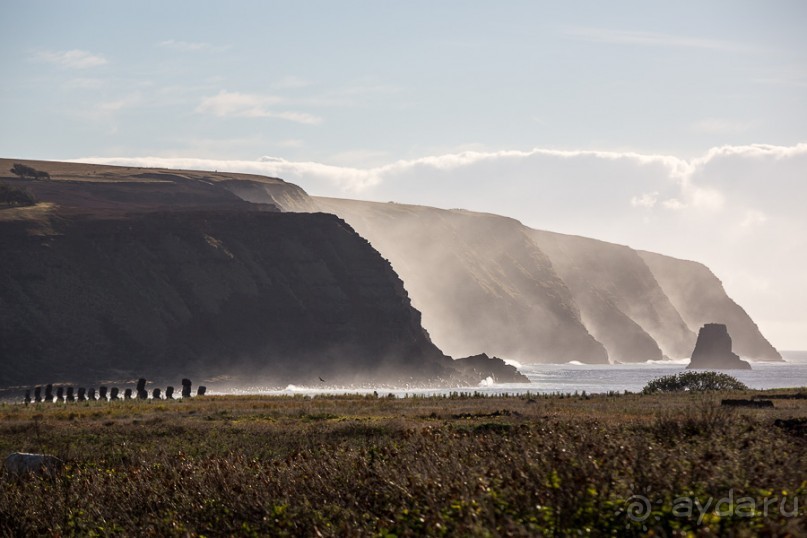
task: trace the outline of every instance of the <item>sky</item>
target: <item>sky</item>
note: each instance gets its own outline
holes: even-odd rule
[[[69,160],[254,172],[277,176],[298,184],[311,194],[471,209],[509,215],[532,227],[588,236],[706,263],[778,349],[807,349],[807,18],[807,3],[800,1],[495,1],[232,1],[154,2],[4,0],[0,5],[0,67],[8,79],[0,88],[0,107],[8,127],[0,131],[0,157]]]

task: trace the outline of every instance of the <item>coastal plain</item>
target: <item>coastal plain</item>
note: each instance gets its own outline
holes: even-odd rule
[[[130,401],[0,406],[0,453],[18,450],[55,454],[66,463],[55,475],[4,478],[0,494],[0,535],[95,535],[214,536],[225,535],[322,536],[528,536],[582,533],[597,535],[800,536],[807,535],[804,505],[807,500],[807,402],[801,389],[703,394],[583,394],[482,397],[469,393],[452,393],[445,397],[327,396],[217,396],[168,401]],[[771,409],[721,407],[724,398],[764,398],[775,402]],[[733,511],[714,502],[728,498],[753,503],[754,511]],[[636,514],[637,500],[647,499],[648,512]]]

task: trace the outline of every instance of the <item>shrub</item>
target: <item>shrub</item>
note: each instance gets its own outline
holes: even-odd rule
[[[48,172],[43,171],[39,171],[29,166],[18,163],[16,162],[10,170],[12,173],[24,179],[27,178],[38,180],[49,180],[50,176]]]
[[[0,204],[4,204],[8,206],[30,206],[36,204],[34,197],[26,190],[14,187],[4,184],[0,184]]]
[[[698,392],[715,391],[748,390],[747,386],[735,378],[725,373],[710,371],[702,372],[686,371],[677,374],[659,377],[651,381],[643,388],[642,393],[645,394],[679,392]]]

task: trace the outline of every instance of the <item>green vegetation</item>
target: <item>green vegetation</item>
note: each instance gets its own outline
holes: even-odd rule
[[[725,373],[710,371],[701,372],[691,371],[686,371],[677,374],[659,377],[649,382],[643,389],[644,394],[680,392],[734,391],[741,390],[748,390],[747,386],[735,378]]]
[[[0,204],[4,204],[8,206],[30,206],[36,204],[34,197],[29,192],[24,189],[19,188],[0,183]]]
[[[4,478],[0,493],[0,536],[202,535],[351,536],[646,535],[806,535],[805,518],[807,453],[802,435],[773,425],[775,418],[803,419],[807,414],[807,401],[783,399],[776,409],[728,411],[708,394],[554,396],[484,397],[457,394],[444,398],[378,398],[370,396],[290,397],[210,397],[171,401],[130,401],[0,406],[0,455],[16,451],[47,452],[65,459],[65,468],[55,477]],[[762,512],[723,515],[713,507],[683,515],[678,498],[694,499],[701,505],[730,495],[759,503],[774,497],[786,503]],[[650,503],[646,519],[636,518],[636,495],[644,495]],[[796,498],[802,518],[789,514]]]

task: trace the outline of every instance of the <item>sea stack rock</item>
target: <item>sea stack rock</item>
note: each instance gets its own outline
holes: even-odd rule
[[[692,354],[690,363],[686,369],[717,369],[721,370],[732,369],[752,369],[747,361],[741,360],[739,356],[732,352],[732,341],[725,324],[710,323],[703,326],[699,332],[695,348]]]

